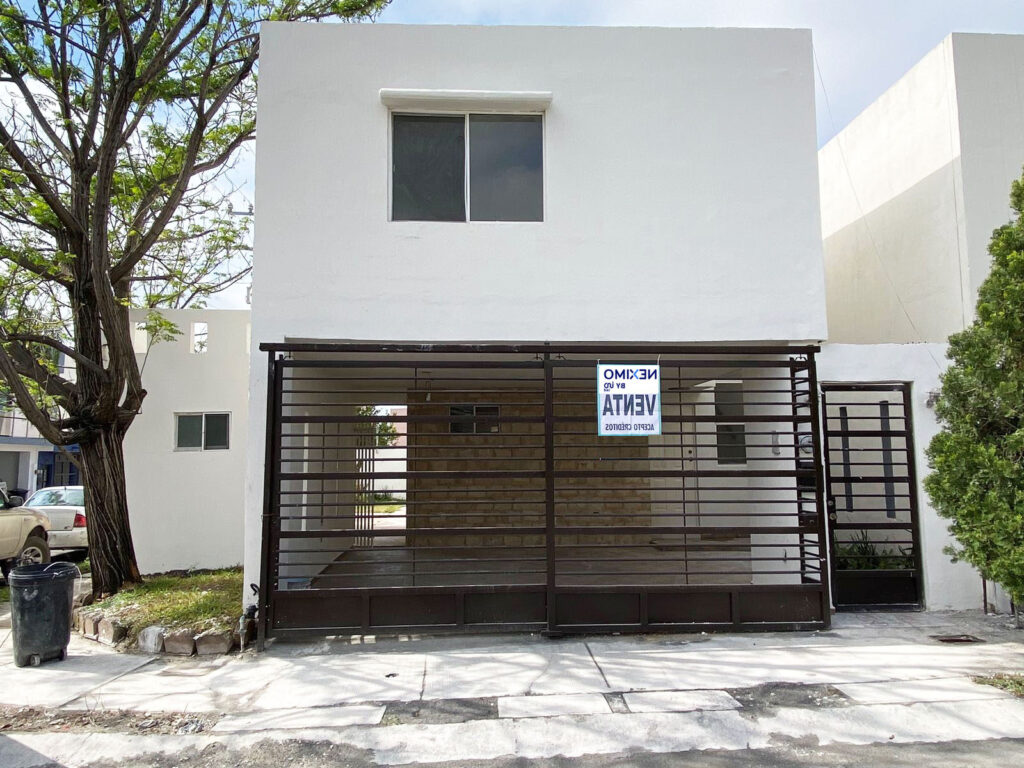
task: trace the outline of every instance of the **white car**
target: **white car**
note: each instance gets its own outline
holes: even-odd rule
[[[88,548],[87,527],[83,486],[60,486],[40,489],[33,493],[24,504],[25,508],[43,513],[50,520],[49,545],[51,550],[74,550],[84,555]]]
[[[0,482],[0,570],[5,578],[12,568],[21,563],[50,563],[50,551],[48,541],[50,522],[46,515],[41,512],[23,507],[21,496],[8,496],[5,485]]]

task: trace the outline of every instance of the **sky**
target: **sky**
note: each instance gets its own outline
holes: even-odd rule
[[[377,23],[432,24],[465,24],[811,28],[816,58],[816,99],[818,144],[823,145],[886,90],[951,32],[978,32],[1024,34],[1024,0],[393,0]],[[233,178],[242,188],[234,202],[236,209],[244,210],[252,198],[252,155],[241,156]],[[244,307],[244,285],[211,301],[211,307]]]
[[[446,24],[523,24],[633,26],[811,28],[815,51],[832,114],[828,115],[820,81],[817,86],[819,145],[825,143],[951,32],[1024,33],[1024,0],[394,0],[378,21],[385,23]]]

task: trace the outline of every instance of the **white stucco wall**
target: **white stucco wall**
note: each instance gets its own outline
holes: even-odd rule
[[[124,447],[131,526],[140,569],[145,573],[191,568],[212,568],[241,564],[243,557],[243,512],[248,420],[249,318],[248,310],[164,310],[160,312],[183,332],[175,341],[151,344],[148,355],[138,354],[139,365],[143,365],[143,383],[148,393],[141,411],[128,432]],[[230,412],[228,450],[175,450],[175,413]],[[191,352],[190,326],[194,322],[208,323],[208,350],[201,355]],[[133,321],[144,321],[145,312],[134,310]]]
[[[829,334],[830,341],[860,343],[943,341],[951,333],[963,326],[965,314],[972,305],[961,291],[965,229],[951,41],[947,38],[819,151],[819,161]]]
[[[939,374],[948,365],[943,344],[894,344],[861,345],[825,344],[818,356],[818,378],[821,383],[888,382],[910,382],[914,425],[914,444],[918,483],[917,490],[924,578],[924,601],[927,610],[980,609],[982,605],[982,579],[970,565],[952,562],[942,550],[953,541],[947,529],[948,521],[939,517],[931,505],[923,486],[923,478],[929,473],[925,451],[939,427],[933,410],[926,405],[929,393],[939,388]]]
[[[0,463],[5,469],[0,475],[0,480],[6,482],[8,490],[19,489],[27,490],[29,494],[36,490],[38,486],[36,472],[38,465],[38,455],[41,450],[53,450],[50,446],[41,440],[27,440],[23,442],[13,441],[0,444]]]
[[[809,31],[265,24],[261,44],[253,325],[259,342],[292,337],[407,340],[816,340],[825,336],[817,186],[811,40]],[[381,88],[551,92],[544,128],[544,222],[390,222],[388,203],[389,111],[380,100]]]
[[[987,250],[993,229],[1010,221],[1009,195],[1011,182],[1020,178],[1024,167],[1024,35],[954,34],[952,38],[962,155],[967,251],[969,258],[968,288],[971,299],[971,318],[978,287],[988,274],[991,260]]]
[[[628,341],[819,340],[826,335],[817,179],[811,37],[807,30],[747,30],[264,24],[262,37],[257,150],[253,343],[298,338],[379,340]],[[544,120],[544,222],[389,222],[389,111],[379,96],[382,88],[551,92]],[[258,576],[266,365],[254,355],[250,430],[246,541],[247,582]]]

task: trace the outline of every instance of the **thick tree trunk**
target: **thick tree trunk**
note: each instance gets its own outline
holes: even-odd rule
[[[106,426],[97,430],[89,441],[80,444],[83,480],[87,507],[87,524],[94,597],[115,593],[126,583],[139,583],[141,579],[136,560],[129,522],[122,443],[124,431],[112,426]]]

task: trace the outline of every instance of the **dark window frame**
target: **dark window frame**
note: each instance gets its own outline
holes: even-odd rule
[[[204,451],[214,451],[231,450],[231,412],[225,411],[197,412],[192,411],[188,412],[174,412],[175,423],[174,432],[174,450],[186,452]],[[180,417],[201,417],[201,426],[199,436],[199,445],[184,446],[180,445]],[[212,416],[226,416],[225,445],[208,445],[207,434],[208,436],[207,419]]]
[[[546,219],[546,112],[506,112],[450,111],[427,112],[419,111],[395,110],[389,113],[388,144],[389,170],[388,197],[388,219],[392,222],[477,223],[519,223],[528,224],[543,223]],[[463,118],[462,136],[464,155],[462,163],[463,186],[462,191],[462,218],[424,218],[400,217],[395,215],[395,117],[422,118]],[[539,218],[474,218],[472,208],[472,191],[471,178],[473,174],[472,151],[472,118],[483,118],[483,122],[504,118],[526,121],[534,119],[539,123],[540,143]]]
[[[472,420],[449,421],[449,434],[500,434],[500,418],[501,410],[500,405],[491,403],[472,404],[468,403],[456,403],[449,405],[449,418],[456,417],[472,417]],[[480,412],[485,409],[487,413]]]

